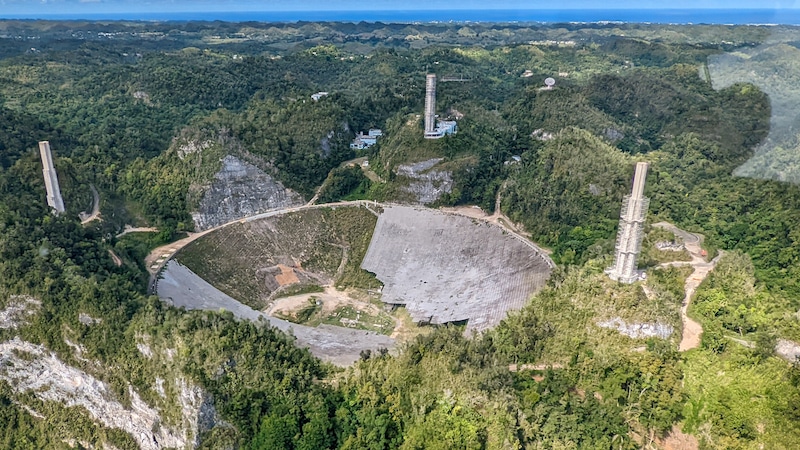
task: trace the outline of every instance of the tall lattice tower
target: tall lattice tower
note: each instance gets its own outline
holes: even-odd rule
[[[54,166],[50,146],[48,141],[41,141],[39,144],[40,154],[43,165],[43,173],[46,186],[47,198],[48,205],[54,209],[57,214],[63,213],[65,209],[56,172]]]
[[[436,124],[435,106],[436,100],[436,81],[437,79],[435,74],[428,74],[426,80],[425,114],[424,119],[425,133],[431,133],[435,130]]]
[[[641,275],[636,269],[638,256],[641,250],[641,245],[643,237],[643,231],[646,214],[649,206],[649,198],[643,196],[648,166],[647,162],[640,162],[636,164],[632,190],[631,194],[624,197],[615,251],[615,257],[614,264],[605,271],[611,279],[626,283],[632,283],[640,279]]]

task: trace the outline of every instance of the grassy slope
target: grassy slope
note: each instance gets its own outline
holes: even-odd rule
[[[254,223],[238,224],[226,227],[192,243],[178,254],[177,260],[221,290],[236,299],[256,308],[263,308],[267,298],[273,290],[267,287],[258,271],[279,264],[300,267],[304,270],[331,279],[339,286],[377,287],[379,282],[371,275],[359,268],[368,247],[377,218],[364,208],[349,207],[332,209],[325,208],[309,210],[268,218]],[[347,253],[347,263],[340,278],[336,279],[337,271],[342,260],[344,248]]]

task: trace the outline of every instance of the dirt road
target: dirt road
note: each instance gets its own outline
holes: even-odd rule
[[[95,220],[99,218],[99,206],[100,201],[98,192],[94,186],[90,184],[90,189],[92,193],[93,199],[93,205],[92,210],[90,214],[84,213],[80,213],[81,224],[86,224]]]
[[[342,162],[337,168],[342,168],[351,165],[356,165],[361,168],[365,176],[371,181],[375,183],[385,183],[385,181],[376,173],[369,168],[368,157],[361,157]],[[306,205],[307,206],[315,205],[318,200],[319,195],[326,186],[329,178],[326,178],[322,185],[316,190],[314,196],[310,199]],[[329,174],[336,170],[333,168]],[[365,161],[367,165],[364,165]]]
[[[506,180],[498,190],[495,202],[495,210],[493,214],[489,215],[478,206],[469,206],[441,207],[440,210],[446,212],[487,221],[496,225],[506,230],[542,254],[547,256],[548,264],[552,267],[556,267],[549,258],[552,250],[542,247],[537,242],[535,245],[531,239],[531,235],[518,227],[512,220],[503,214],[500,207],[503,193],[507,186],[508,180]]]
[[[119,256],[112,250],[108,248],[108,252],[110,256],[114,262],[117,267],[118,267],[122,266],[123,262]]]
[[[157,232],[160,230],[154,227],[131,227],[130,225],[126,225],[124,230],[120,233],[115,236],[118,238],[131,233],[142,232]]]
[[[683,334],[679,347],[679,351],[685,351],[699,347],[703,330],[699,323],[688,317],[687,312],[692,298],[697,288],[714,268],[724,253],[721,249],[718,255],[708,263],[703,255],[702,244],[703,239],[701,235],[682,230],[667,222],[662,222],[652,225],[671,232],[682,239],[685,247],[692,257],[692,261],[680,261],[660,264],[665,267],[690,266],[695,270],[685,281],[685,296],[681,309],[681,316],[683,324]]]

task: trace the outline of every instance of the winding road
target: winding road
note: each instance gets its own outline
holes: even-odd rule
[[[703,240],[701,235],[688,232],[678,228],[674,225],[666,222],[660,222],[653,225],[671,232],[684,241],[684,245],[691,257],[692,261],[679,261],[660,264],[665,267],[691,266],[695,271],[685,280],[685,296],[681,309],[681,315],[683,326],[683,333],[679,348],[681,352],[699,347],[703,331],[702,326],[687,315],[688,307],[697,288],[714,268],[724,254],[722,249],[714,259],[709,262],[705,259],[701,245]]]
[[[99,219],[100,209],[99,211],[100,201],[99,194],[94,185],[90,184],[90,189],[92,193],[93,199],[93,205],[92,210],[90,214],[84,212],[80,214],[81,224],[86,224],[95,220]]]

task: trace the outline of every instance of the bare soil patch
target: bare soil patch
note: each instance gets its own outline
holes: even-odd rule
[[[150,232],[150,233],[159,232],[159,229],[154,227],[133,227],[129,225],[125,225],[124,230],[115,236],[118,238],[131,233]]]
[[[487,219],[491,217],[484,211],[480,207],[474,206],[458,206],[454,207],[444,207],[440,208],[442,211],[479,219]]]
[[[93,204],[91,212],[88,213],[84,212],[80,213],[81,224],[86,224],[95,220],[100,219],[100,214],[99,205],[100,201],[98,192],[94,186],[90,184],[90,189],[92,193],[93,199]]]
[[[299,278],[298,278],[294,268],[281,264],[277,266],[281,272],[279,275],[275,275],[275,279],[279,286],[283,286],[292,284],[299,283]]]
[[[322,313],[331,313],[341,306],[351,306],[361,311],[378,313],[380,311],[378,307],[372,304],[354,298],[352,291],[341,291],[332,286],[325,286],[323,292],[309,293],[286,297],[276,299],[266,311],[270,315],[280,314],[287,315],[292,315],[307,305],[309,300],[313,297],[322,301]]]
[[[664,439],[657,443],[665,450],[699,450],[699,442],[694,436],[683,433],[678,425],[674,425],[672,429]]]
[[[310,326],[326,324],[350,328],[365,329],[385,333],[392,331],[397,327],[397,320],[389,316],[382,307],[369,302],[369,296],[356,289],[344,291],[339,290],[332,286],[325,286],[323,292],[301,294],[277,299],[266,311],[268,315],[280,318],[299,318],[307,315],[299,321]],[[309,315],[308,308],[318,308],[315,312]]]
[[[332,286],[325,286],[323,292],[314,292],[307,294],[294,295],[290,297],[285,297],[275,300],[269,308],[267,308],[266,313],[272,316],[279,314],[290,316],[295,314],[306,306],[312,298],[318,300],[322,305],[322,314],[327,315],[332,314],[338,309],[344,306],[349,306],[358,311],[373,315],[380,314],[381,308],[373,304],[357,298],[355,298],[360,296],[354,291],[341,291]]]

